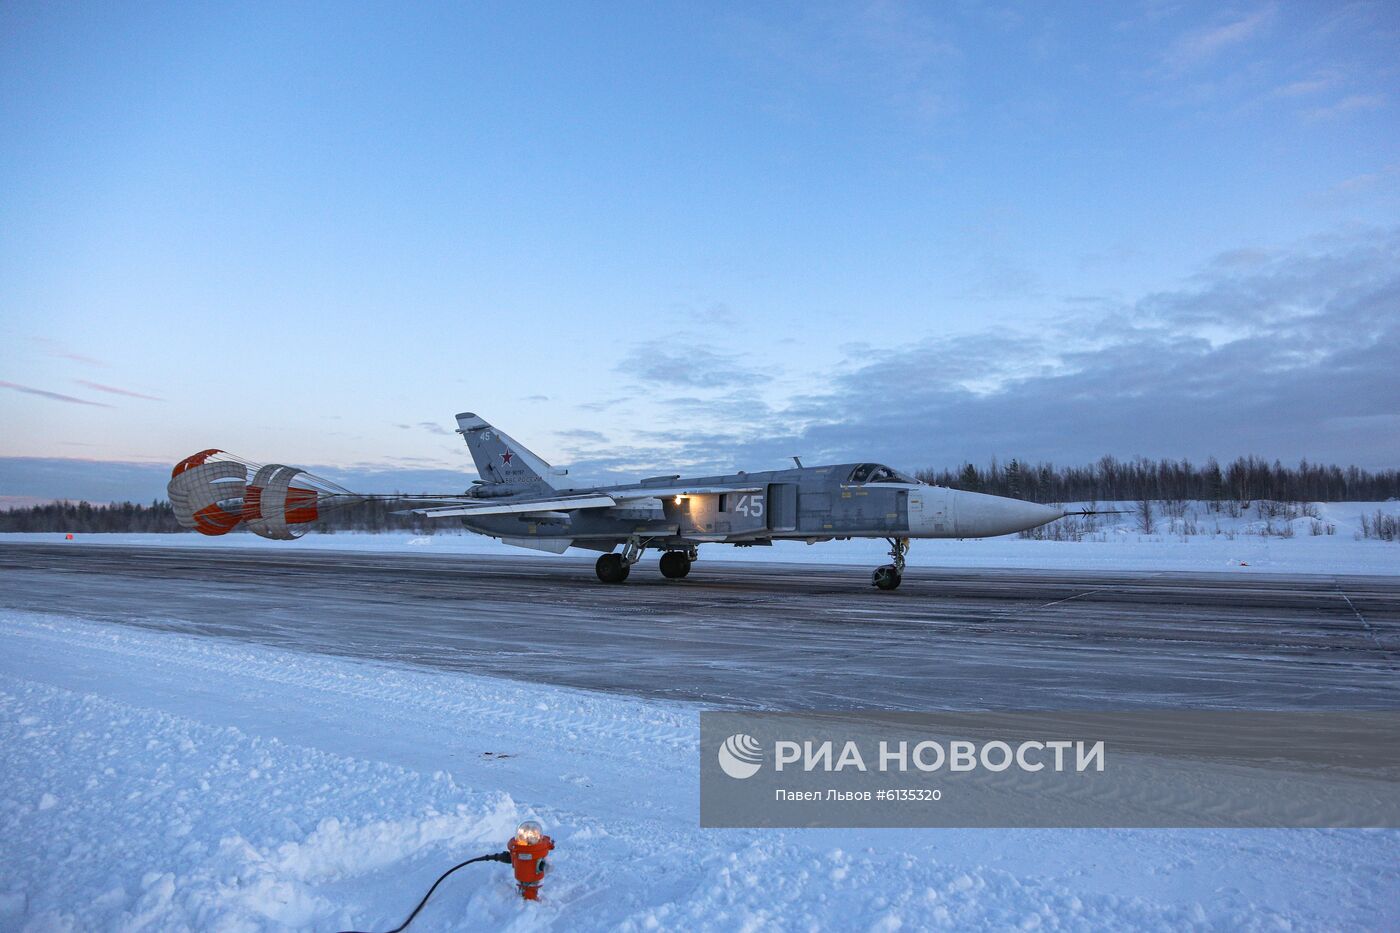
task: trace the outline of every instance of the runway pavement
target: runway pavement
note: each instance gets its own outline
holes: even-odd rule
[[[520,678],[636,695],[778,709],[1285,708],[1400,708],[1400,578],[1178,573],[1088,573],[910,568],[900,589],[886,594],[870,587],[868,568],[699,561],[686,581],[664,581],[650,557],[621,586],[598,583],[590,560],[318,551],[286,547],[224,550],[0,543],[0,606],[375,660]]]

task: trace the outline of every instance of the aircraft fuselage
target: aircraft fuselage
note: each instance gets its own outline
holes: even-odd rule
[[[670,476],[625,485],[559,490],[560,496],[646,492],[647,488],[681,487],[707,491],[632,501],[620,506],[562,512],[464,518],[467,529],[529,546],[532,539],[544,550],[554,550],[550,543],[568,541],[576,546],[608,551],[626,539],[641,538],[652,548],[684,548],[704,543],[767,544],[775,540],[815,541],[859,537],[902,538],[966,538],[1002,535],[1033,528],[1063,516],[1064,512],[1051,506],[908,481],[852,482],[852,477],[869,464],[846,464],[693,478]]]

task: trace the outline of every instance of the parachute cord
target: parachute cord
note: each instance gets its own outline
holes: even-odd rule
[[[444,872],[432,885],[422,899],[401,925],[385,933],[400,933],[411,923],[426,904],[439,885],[450,875],[464,866],[478,862],[493,861],[510,863],[510,855],[508,850],[481,856],[467,860],[456,865]],[[359,931],[344,931],[344,933],[359,933]]]

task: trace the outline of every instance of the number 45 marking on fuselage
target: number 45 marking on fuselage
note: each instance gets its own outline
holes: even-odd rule
[[[735,512],[752,517],[762,517],[764,513],[764,495],[743,495],[738,498],[735,508]]]

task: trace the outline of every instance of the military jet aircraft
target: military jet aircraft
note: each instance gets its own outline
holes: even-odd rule
[[[562,488],[552,479],[566,474],[472,412],[455,416],[480,477],[464,494],[398,497],[414,507],[403,510],[432,519],[458,519],[469,530],[515,546],[562,554],[569,546],[600,551],[595,574],[605,583],[622,583],[648,549],[661,552],[659,569],[666,579],[687,577],[703,543],[764,547],[783,540],[810,542],[881,537],[890,543],[891,562],[873,570],[872,585],[887,591],[899,587],[911,538],[986,538],[1030,529],[1064,517],[1064,510],[1046,505],[925,484],[890,467],[872,462],[806,467],[795,456],[793,469],[701,477],[658,476],[620,485]],[[264,537],[294,538],[334,502],[381,498],[359,495],[299,470],[277,464],[259,467],[210,449],[177,464],[170,486],[171,503],[181,523],[207,534],[222,534],[241,523]]]
[[[647,549],[659,550],[661,575],[675,580],[688,575],[701,543],[765,546],[779,540],[814,542],[858,538],[884,538],[890,542],[892,562],[873,571],[872,584],[886,590],[899,587],[911,538],[993,537],[1036,527],[1065,516],[1062,510],[1042,504],[928,485],[880,463],[854,463],[805,467],[798,461],[791,469],[690,478],[673,475],[649,477],[632,484],[557,490],[546,478],[554,472],[546,462],[472,412],[459,414],[456,419],[481,477],[462,504],[415,509],[416,514],[437,518],[460,518],[468,530],[495,537],[508,544],[560,553],[570,546],[603,551],[595,567],[600,581],[622,583]]]

